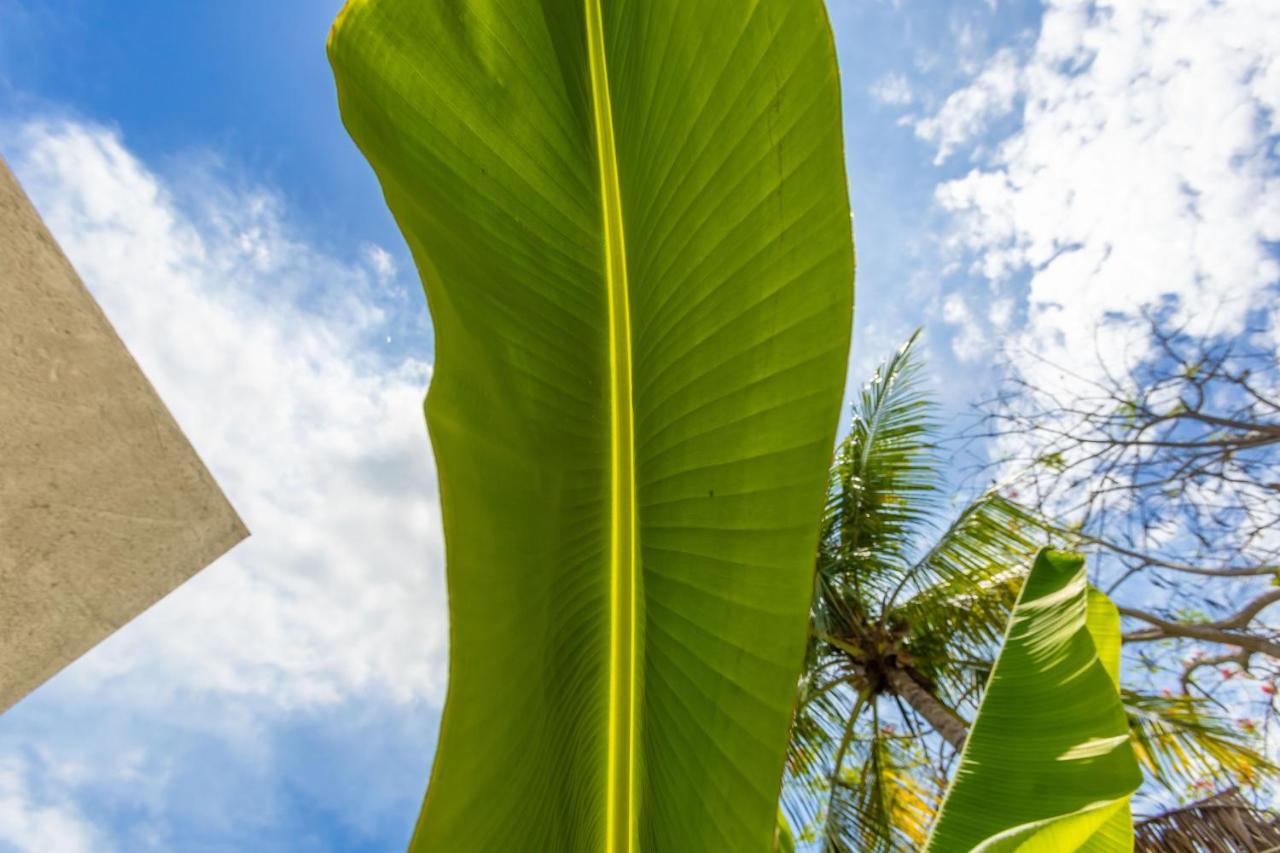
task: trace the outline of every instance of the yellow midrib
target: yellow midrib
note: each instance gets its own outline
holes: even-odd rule
[[[606,841],[607,853],[630,853],[636,834],[635,816],[636,790],[635,778],[637,675],[637,565],[631,348],[628,288],[622,213],[605,52],[600,0],[586,0],[586,22],[601,195],[609,332],[611,440],[610,635],[607,772]]]

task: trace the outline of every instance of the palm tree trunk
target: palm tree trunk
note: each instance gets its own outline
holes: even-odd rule
[[[937,733],[958,750],[963,748],[968,732],[967,724],[951,709],[944,704],[923,686],[906,670],[891,665],[885,668],[886,677],[894,693],[905,701],[930,724]]]

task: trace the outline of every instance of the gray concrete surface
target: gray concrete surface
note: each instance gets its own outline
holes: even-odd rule
[[[247,530],[44,225],[6,164],[0,159],[0,711],[6,709],[246,537]]]

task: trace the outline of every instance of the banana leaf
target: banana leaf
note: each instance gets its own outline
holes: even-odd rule
[[[1081,556],[1045,550],[1038,555],[1011,617],[1007,635],[926,850],[933,851],[1091,851],[1111,853],[1132,849],[1133,838],[1128,799],[1142,781],[1118,689],[1120,634],[1118,612],[1105,595],[1089,588]]]
[[[844,379],[852,311],[853,248],[843,157],[838,79],[829,24],[821,0],[350,0],[335,22],[328,45],[344,125],[372,166],[423,279],[435,333],[435,366],[426,406],[442,501],[451,625],[450,683],[429,789],[411,847],[432,850],[770,850],[791,707],[802,658],[818,525]]]

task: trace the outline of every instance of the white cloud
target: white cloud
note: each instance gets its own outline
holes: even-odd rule
[[[990,343],[981,322],[973,315],[961,294],[953,292],[947,295],[943,303],[943,321],[957,328],[951,342],[951,348],[956,357],[963,362],[972,362],[991,351]]]
[[[0,760],[0,845],[26,853],[87,853],[109,849],[95,827],[86,820],[72,801],[58,791],[39,794],[34,790],[27,764],[14,756]]]
[[[938,145],[934,164],[942,164],[958,149],[983,133],[991,121],[1011,112],[1020,89],[1022,68],[1014,52],[1006,48],[996,53],[969,85],[950,94],[937,112],[916,121],[914,127],[917,137]]]
[[[1280,178],[1273,149],[1280,122],[1280,5],[1264,0],[1219,3],[1185,0],[1109,1],[1057,0],[1047,5],[1038,39],[1027,61],[1017,63],[1009,52],[998,53],[970,86],[950,96],[938,114],[917,125],[918,133],[937,142],[939,159],[982,135],[989,120],[1022,100],[1021,127],[1000,141],[984,165],[937,188],[937,202],[955,218],[949,248],[1003,293],[1019,288],[1027,307],[1023,344],[1051,360],[1072,365],[1095,359],[1095,345],[1109,363],[1144,354],[1127,334],[1097,334],[1107,320],[1173,298],[1192,333],[1238,332],[1248,311],[1274,302],[1280,267],[1266,242],[1280,239]],[[1021,318],[1021,313],[1002,309],[994,314]]]
[[[881,103],[893,106],[904,106],[910,104],[913,100],[913,94],[909,82],[903,74],[891,73],[883,76],[877,80],[869,87],[868,91],[872,98]]]
[[[1014,305],[1012,298],[993,298],[989,303],[987,316],[990,323],[999,330],[1007,327],[1013,315]]]
[[[364,243],[361,249],[361,253],[366,263],[375,273],[380,281],[385,283],[394,279],[397,273],[397,266],[391,254],[385,249],[373,243]]]
[[[397,306],[385,286],[396,270],[386,250],[366,246],[362,263],[349,263],[292,236],[279,197],[262,190],[244,191],[196,167],[169,184],[133,157],[116,133],[100,127],[61,121],[31,122],[0,134],[9,160],[64,249],[250,528],[252,537],[74,665],[58,681],[67,688],[97,693],[109,680],[113,700],[154,703],[179,692],[216,693],[286,709],[339,703],[352,697],[439,701],[443,694],[447,635],[442,550],[433,462],[420,407],[431,369],[424,361],[378,351]]]
[[[945,298],[943,306],[943,320],[950,324],[958,324],[970,320],[971,316],[963,299],[958,293],[952,293]]]

